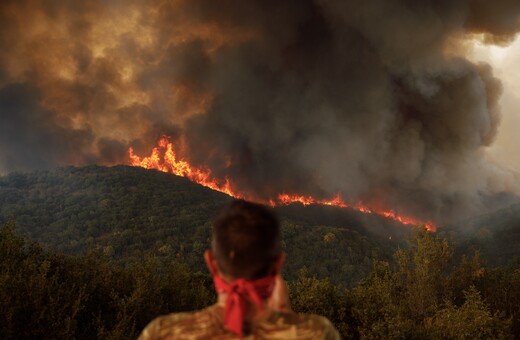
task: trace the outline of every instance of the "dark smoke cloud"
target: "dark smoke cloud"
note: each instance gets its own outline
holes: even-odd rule
[[[513,0],[464,0],[284,1],[192,0],[162,1],[23,1],[3,1],[0,5],[0,142],[0,166],[4,171],[94,162],[109,164],[127,161],[126,147],[133,146],[138,154],[147,153],[163,133],[183,143],[182,153],[194,163],[208,165],[218,177],[229,176],[240,190],[253,197],[271,197],[283,191],[329,197],[339,191],[346,200],[362,200],[374,206],[392,207],[417,216],[442,221],[490,208],[490,198],[496,193],[515,190],[516,177],[483,160],[483,149],[492,143],[498,127],[501,86],[488,65],[477,65],[448,51],[450,44],[470,34],[479,34],[486,42],[504,44],[511,41],[520,28],[520,2]]]
[[[77,145],[83,145],[92,141],[93,137],[90,130],[73,130],[64,129],[53,124],[53,113],[42,110],[38,103],[38,94],[37,90],[28,85],[16,84],[11,84],[0,89],[0,114],[2,123],[0,127],[0,146],[1,153],[0,166],[10,169],[23,170],[30,170],[40,167],[46,167],[73,162],[77,162],[81,159],[94,161],[93,156],[75,149]]]

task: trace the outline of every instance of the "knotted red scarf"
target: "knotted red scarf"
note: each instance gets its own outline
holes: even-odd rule
[[[237,279],[229,283],[225,281],[218,275],[212,275],[217,293],[227,293],[224,322],[227,328],[238,335],[242,340],[243,334],[243,325],[244,317],[247,312],[248,301],[258,306],[261,311],[264,307],[263,300],[267,299],[272,293],[275,281],[275,277],[271,275],[254,281],[246,280],[242,278]]]

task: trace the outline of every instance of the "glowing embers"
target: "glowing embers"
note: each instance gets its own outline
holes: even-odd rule
[[[193,166],[188,162],[178,158],[174,148],[168,137],[164,136],[160,140],[157,147],[153,148],[150,156],[142,158],[134,154],[133,148],[129,149],[130,164],[149,169],[154,169],[184,177],[196,183],[236,198],[247,198],[236,191],[228,178],[220,180],[213,177],[210,169],[203,167],[197,167]],[[410,217],[401,215],[392,210],[378,210],[367,207],[361,202],[354,204],[347,204],[339,194],[329,200],[316,198],[311,196],[298,195],[282,193],[276,197],[260,203],[268,204],[272,206],[287,205],[294,203],[299,203],[303,205],[313,205],[311,204],[333,206],[343,208],[349,208],[367,214],[376,214],[395,221],[405,225],[421,226],[423,225],[430,231],[436,231],[436,226],[431,222],[427,222],[419,221]]]

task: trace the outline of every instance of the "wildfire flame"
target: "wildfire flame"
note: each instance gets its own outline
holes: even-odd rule
[[[150,156],[141,158],[135,154],[133,148],[129,148],[129,156],[131,165],[150,169],[154,169],[184,177],[196,183],[236,198],[244,198],[241,194],[234,190],[230,180],[226,177],[223,181],[213,177],[210,169],[203,167],[195,167],[185,160],[178,158],[173,145],[170,141],[168,137],[164,136],[159,140],[158,147],[153,148]],[[361,202],[351,205],[346,203],[339,194],[329,200],[294,194],[281,193],[276,198],[272,198],[265,202],[260,202],[271,206],[284,205],[288,205],[294,203],[300,203],[305,206],[314,204],[332,206],[344,208],[350,208],[366,214],[376,214],[403,224],[417,226],[424,225],[428,231],[436,232],[436,226],[431,222],[422,222],[407,216],[400,215],[393,210],[377,210],[368,207]]]
[[[228,177],[223,181],[219,181],[212,176],[210,169],[204,168],[197,168],[192,166],[186,161],[182,160],[178,160],[172,143],[165,137],[161,137],[158,147],[153,148],[150,156],[141,158],[134,154],[133,148],[129,148],[130,165],[137,166],[149,169],[156,169],[161,171],[176,174],[174,175],[185,177],[194,182],[217,191],[221,192],[233,197],[240,198],[242,197],[232,190]],[[162,159],[161,157],[162,150]]]

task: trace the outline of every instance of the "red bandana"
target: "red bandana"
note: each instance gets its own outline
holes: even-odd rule
[[[243,337],[243,324],[244,316],[247,312],[248,301],[263,309],[264,305],[263,300],[268,298],[272,293],[274,286],[275,276],[268,276],[254,281],[250,281],[240,278],[228,283],[217,275],[212,275],[217,293],[226,293],[227,295],[225,310],[225,326],[241,338]]]

